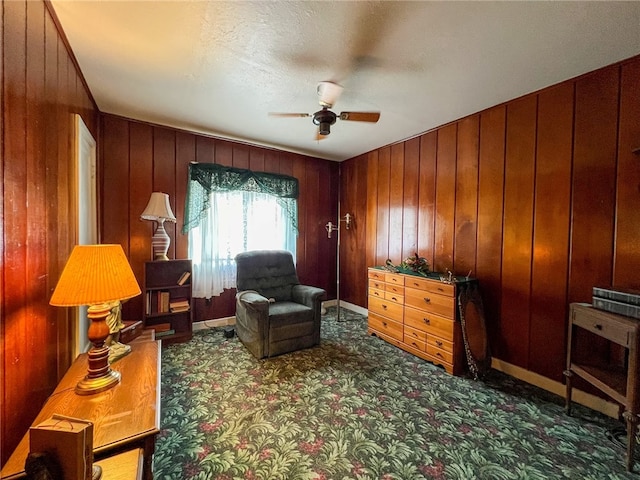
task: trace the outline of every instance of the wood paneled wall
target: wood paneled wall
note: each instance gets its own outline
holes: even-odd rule
[[[193,161],[213,163],[258,171],[290,175],[299,179],[300,195],[298,202],[299,218],[299,233],[297,247],[297,269],[301,282],[326,288],[329,298],[336,298],[336,239],[328,239],[323,226],[330,220],[334,221],[337,212],[338,164],[334,162],[217,139],[211,137],[153,125],[105,114],[101,116],[102,199],[102,238],[105,243],[119,243],[125,249],[138,280],[142,285],[144,262],[151,259],[151,238],[153,231],[153,222],[140,220],[140,215],[144,209],[152,191],[162,191],[169,194],[172,208],[178,220],[176,224],[164,223],[171,240],[169,258],[187,258],[187,235],[180,233],[182,229],[189,162]],[[235,290],[229,290],[209,301],[197,300],[194,311],[194,321],[235,316]],[[142,313],[142,298],[136,297],[123,306],[123,315],[138,319]]]
[[[640,56],[475,114],[412,139],[373,151],[341,164],[341,212],[355,215],[355,227],[341,237],[340,279],[342,300],[366,307],[367,266],[381,264],[389,257],[395,264],[417,251],[438,271],[450,270],[462,276],[470,272],[480,280],[493,356],[560,382],[564,366],[568,306],[571,301],[591,302],[591,288],[596,285],[640,288],[640,154],[632,151],[640,147]],[[364,244],[366,255],[357,255]]]
[[[0,157],[2,176],[2,199],[0,221],[2,260],[0,340],[0,383],[1,399],[0,416],[1,460],[3,465],[72,361],[71,324],[67,310],[49,306],[48,301],[76,239],[75,213],[72,205],[74,168],[73,139],[73,114],[80,113],[94,137],[98,138],[98,113],[48,5],[40,1],[16,1],[0,3],[0,34],[2,49],[0,72],[2,99]]]

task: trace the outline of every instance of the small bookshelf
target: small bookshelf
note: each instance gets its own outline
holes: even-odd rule
[[[144,280],[144,328],[156,330],[156,338],[161,339],[166,344],[188,341],[192,336],[192,260],[145,261]]]

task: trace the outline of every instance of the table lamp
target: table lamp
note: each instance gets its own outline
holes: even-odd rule
[[[50,301],[51,306],[75,306],[88,305],[88,317],[91,321],[88,331],[88,338],[93,343],[88,353],[88,374],[76,385],[75,392],[80,395],[89,395],[105,391],[120,382],[120,373],[109,368],[109,347],[104,343],[110,332],[106,319],[113,301],[129,299],[142,293],[121,245],[103,245],[79,245],[75,246],[64,268]]]
[[[148,220],[152,220],[156,222],[157,226],[152,238],[152,247],[154,260],[168,260],[167,253],[170,243],[170,238],[166,232],[163,225],[165,221],[170,221],[175,223],[176,219],[172,211],[169,200],[169,195],[161,192],[153,192],[146,207],[141,215],[141,219]]]

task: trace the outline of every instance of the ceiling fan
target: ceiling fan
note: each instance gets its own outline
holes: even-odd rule
[[[318,126],[318,131],[317,140],[321,139],[330,134],[330,129],[331,125],[335,124],[337,119],[348,121],[357,121],[375,123],[380,119],[380,112],[343,112],[337,114],[330,110],[341,94],[343,87],[331,81],[323,81],[318,84],[317,91],[319,98],[319,103],[322,109],[312,114],[306,113],[270,113],[269,116],[288,117],[311,117],[314,124]]]

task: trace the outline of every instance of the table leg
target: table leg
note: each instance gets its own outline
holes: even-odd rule
[[[152,463],[155,450],[155,435],[152,435],[145,438],[144,445],[143,474],[144,480],[153,480],[153,467]]]
[[[566,414],[570,416],[571,414],[571,408],[572,386],[572,379],[573,373],[569,370],[565,370],[563,373],[566,379],[566,385],[565,406]]]
[[[626,468],[628,472],[632,472],[634,464],[634,456],[636,440],[636,432],[639,421],[637,414],[627,411],[623,412],[623,417],[626,421],[627,427],[627,451]]]

